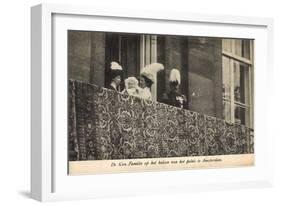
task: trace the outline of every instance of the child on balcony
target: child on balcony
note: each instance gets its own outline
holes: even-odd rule
[[[139,96],[139,90],[141,89],[138,84],[139,83],[137,79],[134,77],[128,77],[125,81],[125,89],[121,92],[124,93],[125,93],[132,96]]]

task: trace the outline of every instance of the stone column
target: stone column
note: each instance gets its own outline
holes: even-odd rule
[[[91,36],[90,32],[72,31],[68,31],[68,78],[70,79],[79,80],[88,83],[89,81],[90,63],[91,41]]]
[[[103,32],[91,32],[91,49],[90,72],[90,83],[95,84],[101,86],[106,86],[104,85],[105,83],[105,33]]]
[[[189,103],[189,109],[197,112],[220,118],[222,117],[222,54],[222,42],[221,38],[208,38],[192,37],[194,38],[189,38],[188,63],[189,72],[188,76],[189,88],[189,93],[188,97]]]

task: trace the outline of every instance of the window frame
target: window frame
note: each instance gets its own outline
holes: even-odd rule
[[[226,57],[229,61],[230,87],[230,99],[224,98],[223,96],[222,101],[230,104],[230,121],[231,123],[235,123],[235,106],[237,106],[245,109],[249,108],[249,121],[245,120],[245,126],[252,128],[253,128],[254,109],[253,102],[253,96],[254,90],[253,86],[254,68],[254,59],[253,48],[254,50],[253,44],[254,40],[252,39],[246,39],[250,41],[249,44],[249,59],[235,54],[235,41],[239,39],[223,39],[222,42],[222,58]],[[247,66],[248,67],[243,69],[248,69],[249,91],[249,102],[248,104],[240,102],[235,100],[234,71],[234,67],[235,61],[247,65]],[[230,41],[230,51],[226,51],[223,45],[226,40]],[[224,67],[222,64],[222,68],[224,71]],[[226,117],[225,120],[227,121]]]

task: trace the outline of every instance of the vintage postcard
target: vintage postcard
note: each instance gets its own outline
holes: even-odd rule
[[[141,171],[157,171],[196,168],[218,168],[254,165],[254,104],[253,100],[254,88],[254,40],[229,38],[124,33],[69,30],[67,34],[68,47],[68,170],[70,175]]]

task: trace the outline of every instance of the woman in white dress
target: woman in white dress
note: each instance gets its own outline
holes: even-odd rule
[[[150,79],[145,76],[147,75],[141,75],[140,78],[140,85],[141,89],[139,91],[139,96],[140,98],[152,100],[151,87],[153,83],[154,82]]]
[[[142,89],[139,89],[139,97],[145,99],[152,100],[152,97],[151,88],[156,79],[157,72],[158,72],[164,69],[163,65],[159,63],[153,63],[141,69],[140,80],[140,88]]]

